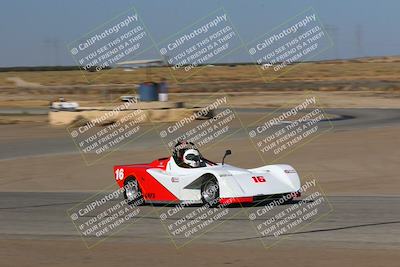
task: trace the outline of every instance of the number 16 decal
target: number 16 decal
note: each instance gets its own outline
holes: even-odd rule
[[[124,176],[124,169],[120,168],[122,169],[116,169],[115,172],[115,178],[118,182],[118,180],[123,180]]]
[[[262,176],[253,176],[252,178],[255,183],[261,183],[266,182],[266,179]]]

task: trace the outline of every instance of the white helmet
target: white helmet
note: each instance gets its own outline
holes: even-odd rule
[[[199,167],[200,165],[200,153],[195,149],[187,149],[184,153],[183,159],[184,163],[185,163],[192,167]]]

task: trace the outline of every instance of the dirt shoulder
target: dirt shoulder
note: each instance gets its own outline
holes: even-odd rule
[[[137,266],[185,266],[189,264],[193,266],[264,266],[268,265],[277,266],[283,265],[290,266],[324,266],[328,267],[345,266],[354,266],[375,267],[378,262],[380,266],[392,267],[398,266],[398,249],[382,249],[332,248],[318,242],[311,246],[287,241],[280,245],[267,250],[260,245],[240,246],[231,246],[224,244],[195,244],[179,250],[175,249],[171,243],[155,244],[127,242],[107,242],[88,250],[80,240],[0,240],[0,246],[7,249],[0,250],[0,265],[4,267],[13,266],[52,266],[56,267],[85,266],[107,267],[112,266],[123,266],[130,262]],[[21,257],[22,250],[25,256]]]
[[[283,158],[280,163],[289,163],[298,170],[301,176],[305,176],[311,173],[317,178],[326,193],[330,195],[398,195],[398,190],[400,183],[397,170],[399,165],[400,151],[394,148],[400,147],[399,128],[388,127],[375,129],[364,129],[348,131],[332,131],[322,135],[306,145],[292,152]],[[158,157],[167,156],[161,140],[155,140],[150,147],[141,146],[141,142],[135,142],[136,145],[127,150],[119,150],[103,159],[98,164],[87,166],[84,162],[80,154],[55,154],[0,160],[0,168],[2,175],[0,182],[0,191],[98,191],[114,184],[112,166],[119,164],[146,162]],[[259,166],[262,162],[248,138],[234,140],[235,142],[221,143],[207,150],[206,154],[210,156],[211,160],[219,161],[221,152],[229,146],[234,152],[229,160],[230,164],[247,168]],[[8,131],[15,136],[8,142],[23,142],[27,138],[43,138],[55,138],[66,133],[59,129],[49,132],[47,127],[41,127],[34,130],[14,132]]]

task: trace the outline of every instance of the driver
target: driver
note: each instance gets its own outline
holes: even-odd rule
[[[185,164],[193,168],[195,168],[200,167],[201,159],[199,151],[196,149],[190,148],[192,149],[188,149],[184,152],[183,159],[184,164]]]

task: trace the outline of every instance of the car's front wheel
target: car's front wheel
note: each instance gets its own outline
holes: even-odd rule
[[[211,207],[214,207],[218,205],[220,197],[219,196],[219,188],[218,181],[214,178],[213,178],[206,180],[203,184],[201,190],[201,195],[203,203],[203,204],[207,204]]]

